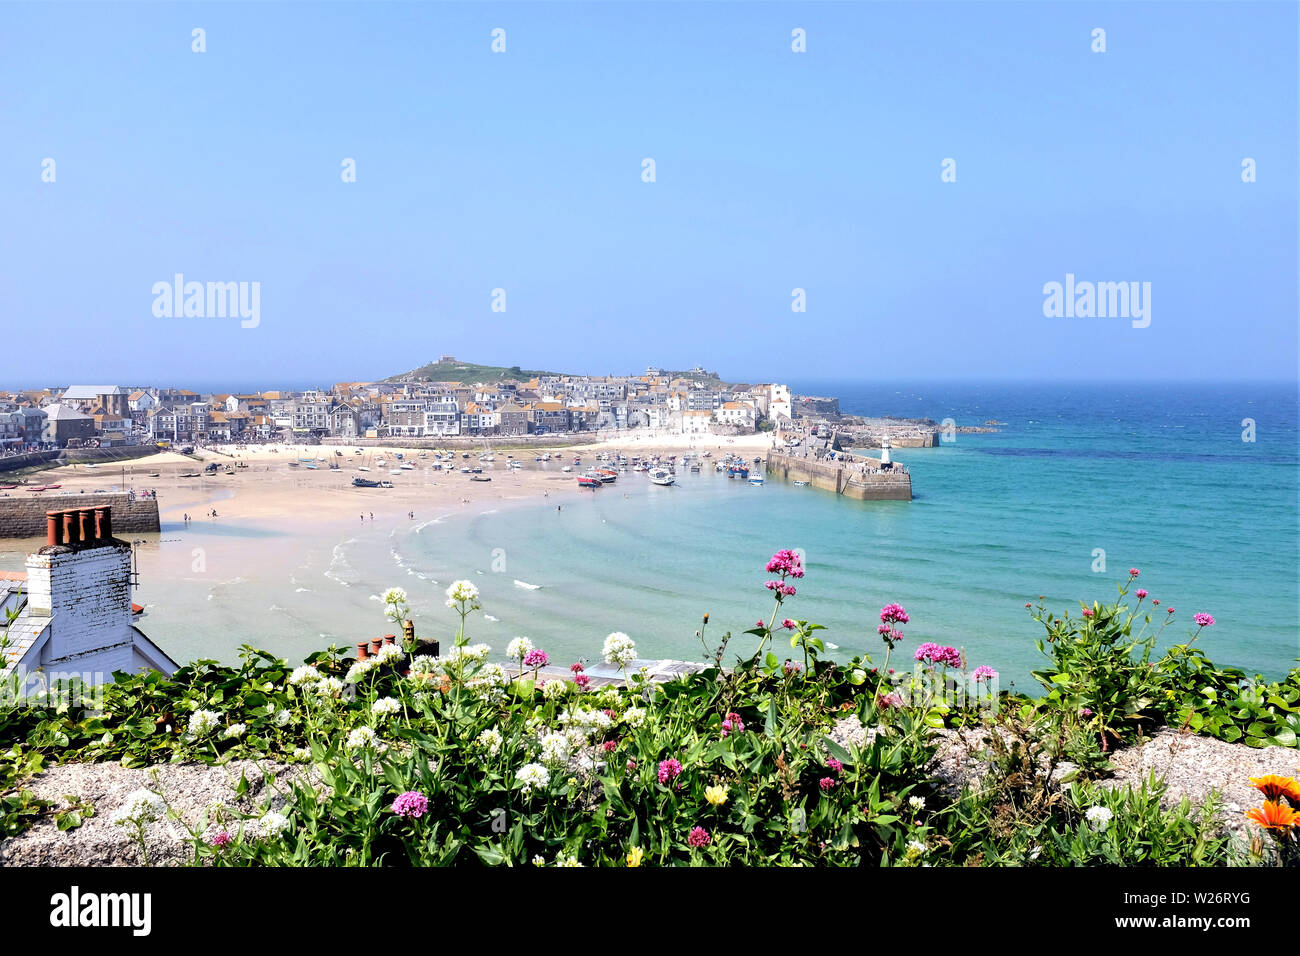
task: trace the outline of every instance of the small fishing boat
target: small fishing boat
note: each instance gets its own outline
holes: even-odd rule
[[[399,466],[399,470],[410,471],[415,470],[415,465],[408,462]]]
[[[491,477],[486,475],[480,474],[473,474],[470,479],[472,481],[479,482],[483,482],[492,481]]]
[[[390,475],[396,476],[400,476],[403,472],[399,469],[391,469],[389,472]]]
[[[749,476],[747,480],[751,485],[762,486],[765,482],[764,477],[759,475]]]
[[[797,480],[792,483],[796,486],[803,487],[807,487],[810,483],[806,480]]]
[[[355,487],[374,488],[382,486],[380,482],[358,477],[354,477],[352,484]]]
[[[597,478],[586,475],[581,475],[576,479],[580,488],[585,488],[593,490],[600,488],[603,483]]]
[[[675,481],[675,474],[667,469],[663,468],[657,468],[649,472],[649,478],[651,482],[657,485],[666,486],[672,485]]]
[[[604,483],[612,483],[617,479],[618,475],[616,471],[609,469],[594,469],[591,473]]]
[[[571,473],[573,470],[572,466],[566,465],[562,467],[563,472],[567,473]]]
[[[359,466],[357,470],[360,472],[369,472],[371,468],[364,466]]]

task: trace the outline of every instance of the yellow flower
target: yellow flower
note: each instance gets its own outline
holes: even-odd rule
[[[724,785],[706,787],[705,794],[707,802],[715,806],[720,806],[726,802],[728,798],[728,788]]]
[[[627,855],[626,861],[628,867],[640,867],[643,857],[643,850],[639,847],[634,847]]]

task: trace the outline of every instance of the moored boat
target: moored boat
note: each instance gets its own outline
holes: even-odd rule
[[[657,485],[665,486],[672,485],[675,481],[675,474],[667,469],[663,468],[657,468],[649,471],[649,477],[651,482]]]

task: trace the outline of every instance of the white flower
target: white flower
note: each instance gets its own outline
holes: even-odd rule
[[[396,643],[382,645],[380,650],[374,654],[372,658],[375,663],[380,664],[395,664],[401,661],[405,655],[405,653],[400,645]]]
[[[533,790],[548,787],[550,780],[550,774],[546,767],[538,763],[529,763],[520,769],[516,778],[519,786],[526,795],[532,793]]]
[[[334,697],[343,690],[343,682],[333,676],[322,678],[312,686],[314,690],[319,696],[326,697]]]
[[[311,749],[304,747],[300,747],[294,749],[293,756],[295,760],[303,761],[311,759]]]
[[[491,651],[490,645],[481,643],[469,645],[463,645],[452,648],[448,655],[448,661],[452,663],[458,663],[462,661],[469,663],[481,663],[486,661]]]
[[[321,676],[316,667],[312,665],[303,665],[295,669],[290,675],[288,679],[289,683],[293,685],[309,684],[320,680]]]
[[[565,731],[565,736],[570,745],[571,749],[578,750],[588,745],[588,734],[582,727],[572,726]]]
[[[516,637],[509,642],[507,649],[507,658],[514,660],[522,660],[530,652],[534,649],[534,645],[530,639],[526,637]]]
[[[625,722],[629,727],[638,728],[644,724],[646,717],[646,709],[635,707],[631,707],[624,713],[623,718]]]
[[[401,702],[392,697],[384,697],[376,700],[371,707],[372,713],[377,716],[385,717],[398,713],[402,710]]]
[[[152,791],[141,789],[133,792],[127,796],[124,802],[111,816],[111,822],[120,827],[137,827],[142,828],[161,819],[166,814],[166,806],[160,796]]]
[[[381,600],[386,604],[403,604],[407,603],[407,592],[403,589],[399,587],[393,587],[386,590],[382,596]]]
[[[366,659],[355,663],[350,667],[344,679],[345,683],[355,683],[363,676],[376,666],[376,661],[372,659]]]
[[[562,733],[549,733],[541,739],[541,759],[543,763],[550,765],[563,765],[567,764],[570,752],[570,744],[568,738]]]
[[[209,735],[221,722],[221,714],[213,710],[198,709],[190,717],[187,727],[187,736],[193,739],[197,739]]]
[[[438,661],[433,657],[426,655],[421,655],[413,658],[410,665],[410,670],[411,676],[424,675],[429,675],[435,673],[438,668]]]
[[[553,679],[545,682],[542,686],[542,690],[543,698],[548,701],[555,700],[561,698],[567,694],[570,686],[568,681],[560,679]]]
[[[501,665],[494,663],[488,663],[479,668],[474,677],[466,682],[466,687],[476,694],[491,696],[495,692],[509,683],[509,675]]]
[[[462,602],[473,605],[479,595],[479,591],[473,583],[467,580],[457,580],[450,585],[446,591],[447,597],[446,605],[450,608],[457,609]]]
[[[624,667],[632,663],[636,658],[635,644],[629,636],[621,632],[613,632],[606,637],[603,648],[603,656],[606,663]]]
[[[265,814],[258,822],[261,835],[268,837],[278,837],[287,829],[289,821],[284,815],[272,811]]]
[[[925,807],[925,798],[918,796],[909,797],[909,806],[914,812],[918,812]]]
[[[241,723],[236,723],[229,726],[226,730],[224,736],[227,739],[237,738],[243,736],[247,729],[245,724]]]
[[[583,866],[577,859],[576,855],[566,855],[561,853],[558,854],[554,865],[558,867],[577,868]]]
[[[928,851],[926,845],[922,842],[914,840],[910,840],[907,844],[906,849],[908,858],[914,858],[922,856]]]
[[[496,756],[499,752],[503,744],[503,736],[498,728],[494,727],[481,732],[476,739],[476,742],[487,750],[490,756]]]
[[[291,712],[287,709],[281,709],[274,715],[274,721],[277,726],[283,727],[290,723],[292,716]]]
[[[1103,806],[1093,806],[1086,811],[1085,816],[1093,830],[1097,832],[1102,832],[1106,830],[1114,816],[1111,810]]]
[[[375,747],[378,739],[374,729],[363,725],[354,728],[349,734],[345,744],[348,749],[360,749],[370,747]]]

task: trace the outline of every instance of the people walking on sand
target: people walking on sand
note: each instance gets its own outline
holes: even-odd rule
[[[374,517],[373,512],[369,512],[369,518],[373,523]]]

